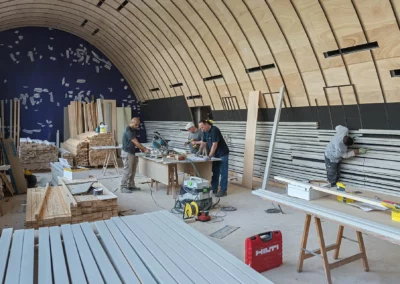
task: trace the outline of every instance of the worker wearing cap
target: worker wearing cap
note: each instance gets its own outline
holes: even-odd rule
[[[122,148],[121,155],[124,167],[120,186],[121,192],[126,193],[130,193],[135,190],[141,190],[135,184],[135,180],[136,171],[138,163],[138,157],[134,154],[139,151],[150,153],[150,151],[139,142],[137,138],[137,130],[140,129],[140,119],[136,117],[131,120],[130,125],[126,129],[123,134],[122,141]]]
[[[221,161],[213,161],[212,168],[213,175],[211,183],[214,193],[216,193],[216,197],[222,197],[227,195],[228,177],[228,167],[229,149],[222,135],[220,130],[209,121],[207,120],[201,120],[199,123],[199,127],[204,134],[203,137],[203,142],[200,149],[196,155],[200,155],[203,149],[207,145],[210,150],[209,154],[210,155],[206,156],[207,161],[213,157],[221,159]],[[218,186],[220,186],[220,191],[218,192]]]
[[[190,151],[192,154],[196,154],[199,148],[202,143],[203,134],[201,130],[195,127],[194,123],[193,122],[189,122],[186,126],[185,128],[189,133],[188,138],[188,142],[186,142],[185,141],[184,146],[188,146],[189,144]]]
[[[348,150],[348,146],[352,146],[354,143],[354,139],[348,135],[349,129],[343,126],[339,125],[335,127],[336,133],[331,140],[327,146],[325,150],[325,162],[328,182],[331,183],[331,186],[336,186],[336,184],[339,180],[340,176],[340,163],[342,159],[350,158],[356,156],[360,154],[365,154],[369,149],[361,148],[352,150]]]

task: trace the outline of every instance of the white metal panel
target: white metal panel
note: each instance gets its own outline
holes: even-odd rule
[[[151,214],[153,214],[167,224],[178,233],[184,237],[193,240],[193,245],[198,248],[206,252],[215,262],[220,264],[226,271],[243,283],[272,283],[272,282],[242,262],[212,241],[208,239],[190,226],[189,226],[182,221],[176,218],[173,214],[166,211],[159,211]]]
[[[140,283],[132,269],[123,254],[115,241],[112,236],[104,222],[105,221],[96,221],[95,224],[101,238],[103,246],[122,281],[125,283]]]
[[[19,282],[22,254],[23,248],[24,230],[16,230],[13,235],[12,245],[11,248],[8,265],[7,270],[6,278],[4,283],[7,284],[18,284]]]
[[[72,233],[71,226],[69,225],[62,225],[61,228],[63,239],[68,266],[72,284],[83,284],[87,283],[77,248],[74,237]]]
[[[13,229],[11,228],[6,228],[8,229],[3,229],[2,232],[0,240],[0,284],[1,282],[2,284],[6,274],[6,268],[8,260],[9,252],[10,247],[11,243]]]
[[[145,265],[125,238],[119,229],[112,220],[106,220],[105,223],[124,255],[135,272],[137,276],[142,283],[150,284],[157,283],[156,281]]]
[[[115,217],[111,219],[116,225],[130,244],[132,248],[133,248],[149,270],[159,283],[165,283],[177,283],[176,282],[169,272],[159,261],[159,259],[155,258],[144,245],[140,240],[130,229],[122,220],[123,219]]]
[[[79,224],[76,224],[71,226],[74,238],[76,243],[80,258],[82,262],[87,279],[88,282],[92,284],[103,284],[104,281],[98,268],[95,260],[90,249],[86,239]]]
[[[89,223],[85,222],[80,225],[88,243],[101,273],[106,283],[111,283],[115,284],[122,283],[117,273],[112,265],[99,241],[93,231]]]
[[[22,284],[27,284],[34,283],[34,229],[30,229],[28,230],[24,230],[24,237],[22,257],[21,270],[19,283]]]

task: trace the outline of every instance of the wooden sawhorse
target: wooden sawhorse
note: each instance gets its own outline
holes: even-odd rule
[[[318,216],[314,216],[315,223],[319,241],[320,248],[312,251],[306,249],[308,237],[312,215],[308,214],[306,216],[304,227],[300,252],[298,264],[298,272],[302,272],[304,260],[316,256],[322,257],[323,264],[325,271],[327,283],[332,284],[331,275],[331,270],[347,264],[357,260],[362,259],[364,267],[364,271],[369,272],[369,267],[365,247],[362,234],[360,231],[356,231],[358,241],[356,241],[359,245],[360,253],[351,256],[329,264],[327,253],[328,251],[335,250],[333,259],[338,259],[341,242],[343,238],[354,241],[343,236],[344,225],[339,226],[336,243],[331,245],[326,246],[325,244],[323,232],[321,224],[321,220]]]

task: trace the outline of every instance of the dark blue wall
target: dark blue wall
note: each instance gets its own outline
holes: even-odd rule
[[[116,100],[118,108],[123,105],[132,107],[132,115],[141,117],[140,107],[133,92],[121,74],[116,68],[102,53],[89,43],[74,35],[54,29],[28,27],[0,32],[0,100],[8,100],[5,106],[5,125],[9,125],[9,106],[8,99],[21,98],[21,137],[27,137],[55,141],[56,131],[60,130],[60,141],[63,141],[63,108],[69,104],[71,100],[77,100],[79,96],[83,100],[91,100],[93,94],[95,99],[102,97]],[[140,140],[145,141],[145,130],[143,124]],[[76,83],[80,79],[86,80],[85,83]],[[51,102],[51,93],[53,97],[53,102]]]

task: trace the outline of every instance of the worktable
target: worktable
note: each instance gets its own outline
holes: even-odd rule
[[[266,284],[273,283],[172,214],[166,211],[160,211],[146,214],[112,218],[111,220],[41,228],[37,230],[15,230],[11,228],[3,229],[0,240],[0,283],[65,283],[82,284],[89,283],[144,283],[148,284],[155,283],[225,283]]]
[[[221,160],[218,158],[213,158],[207,161],[201,160],[193,155],[192,156],[188,155],[187,160],[181,161],[175,160],[175,158],[168,159],[168,161],[162,161],[162,159],[153,158],[147,157],[141,153],[135,155],[139,157],[139,162],[138,171],[139,173],[152,179],[152,181],[158,182],[164,184],[168,186],[167,191],[168,195],[171,188],[175,197],[175,189],[179,186],[178,181],[178,172],[181,172],[193,175],[196,175],[196,172],[193,167],[192,162],[196,167],[197,171],[198,171],[201,178],[211,181],[212,175],[212,162]],[[191,163],[188,159],[193,159]]]
[[[252,193],[264,199],[284,205],[306,213],[306,217],[300,251],[298,266],[298,272],[302,271],[303,264],[304,260],[316,256],[321,256],[326,274],[327,283],[331,283],[331,270],[359,259],[363,260],[364,271],[369,271],[369,266],[363,240],[362,233],[370,235],[395,244],[400,245],[400,223],[391,221],[390,210],[365,212],[360,209],[347,204],[338,202],[335,196],[329,196],[314,200],[308,201],[288,196],[285,194],[280,194],[265,190],[260,189],[252,192]],[[342,238],[352,240],[343,236],[343,230],[345,226],[356,230],[357,238],[356,242],[359,244],[360,251],[359,253],[332,263],[328,262],[327,251],[335,250],[333,259],[338,259]],[[339,228],[336,243],[326,246],[321,224],[321,219],[325,219],[339,224]],[[311,251],[306,249],[309,230],[312,216],[314,217],[319,240],[319,249]],[[369,196],[374,195],[374,193],[363,192],[363,195]],[[397,201],[392,195],[391,200]],[[387,198],[387,196],[379,195],[384,198]]]

